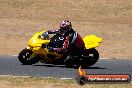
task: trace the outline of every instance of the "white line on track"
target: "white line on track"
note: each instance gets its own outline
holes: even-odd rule
[[[29,78],[33,76],[19,76],[7,75],[0,75],[0,77],[20,77]],[[58,79],[65,80],[71,80],[75,78],[60,78]],[[54,79],[56,77],[41,77],[43,78],[52,79],[53,78]],[[33,77],[35,77],[34,75]]]
[[[73,78],[59,78],[62,80],[71,80],[75,78]]]

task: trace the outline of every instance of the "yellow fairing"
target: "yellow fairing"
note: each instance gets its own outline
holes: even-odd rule
[[[45,45],[49,44],[50,40],[46,39],[42,39],[37,37],[43,33],[45,32],[43,31],[40,32],[37,32],[37,33],[33,35],[28,44],[27,49],[28,49],[32,50],[34,54],[39,55],[40,55],[41,58],[43,58],[43,62],[51,62],[53,59],[48,57],[47,55],[50,55],[55,56],[54,59],[60,59],[63,55],[61,54],[59,54],[55,52],[50,52],[46,49],[48,48],[43,48],[42,45],[44,44]]]
[[[102,39],[94,35],[90,35],[85,37],[84,36],[83,40],[85,44],[86,49],[95,48],[99,46],[99,45],[102,41]]]
[[[43,60],[42,62],[52,62],[53,60],[53,58],[50,58],[46,55],[51,55],[56,57],[54,57],[55,61],[57,59],[59,59],[64,56],[61,54],[59,54],[55,52],[50,52],[45,48],[40,48],[39,50],[35,51],[33,52],[37,54],[41,54],[40,57],[44,59]]]
[[[42,46],[42,44],[47,44],[51,41],[50,40],[46,40],[38,39],[38,36],[44,32],[44,31],[40,32],[37,32],[30,40],[28,44],[28,48],[27,46],[28,50],[30,48],[33,50],[39,50]]]

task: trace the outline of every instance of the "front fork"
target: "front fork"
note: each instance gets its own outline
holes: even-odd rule
[[[32,51],[32,53],[29,57],[29,59],[33,59],[36,55],[37,54],[33,52],[32,48],[28,46],[27,49]]]

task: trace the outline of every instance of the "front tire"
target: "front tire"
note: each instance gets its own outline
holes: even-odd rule
[[[26,48],[22,50],[19,54],[18,58],[20,62],[24,65],[31,65],[36,63],[39,62],[38,56],[33,56],[31,59],[31,57],[33,53],[34,52]]]

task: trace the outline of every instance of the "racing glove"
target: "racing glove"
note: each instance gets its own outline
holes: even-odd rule
[[[49,33],[48,32],[44,32],[43,35],[44,37],[45,35],[45,39],[49,38]]]

